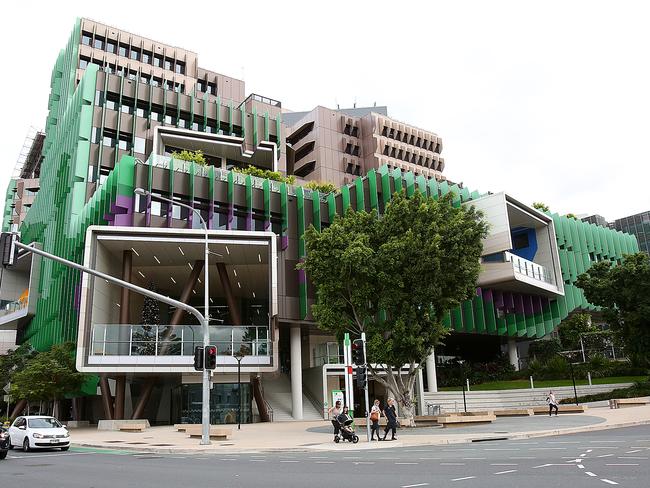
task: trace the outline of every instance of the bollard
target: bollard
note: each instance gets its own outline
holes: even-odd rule
[[[470,390],[469,379],[466,379],[466,384],[468,393]]]
[[[591,373],[589,372],[587,373],[588,381],[589,386],[592,386],[592,382]]]
[[[534,385],[533,376],[531,376],[533,375],[529,376],[530,384],[530,388],[533,389],[534,389]]]

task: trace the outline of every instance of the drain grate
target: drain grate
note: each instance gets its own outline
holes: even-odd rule
[[[159,444],[150,444],[151,446],[160,447],[165,447],[174,446],[174,444],[170,444],[163,443]]]
[[[486,438],[476,439],[472,439],[471,443],[480,442],[497,441],[508,440],[508,437],[496,437],[494,438]]]
[[[147,444],[143,442],[139,442],[135,441],[137,442],[129,442],[126,444],[133,445],[142,445]]]

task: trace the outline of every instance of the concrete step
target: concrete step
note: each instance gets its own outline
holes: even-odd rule
[[[284,421],[290,421],[294,420],[292,413],[292,400],[290,380],[286,375],[280,375],[272,379],[263,378],[263,384],[265,400],[267,401],[273,410],[273,422]],[[308,398],[304,394],[302,399],[303,409],[303,420],[318,420],[322,419],[322,415],[316,409]]]

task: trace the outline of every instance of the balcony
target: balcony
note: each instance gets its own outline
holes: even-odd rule
[[[506,251],[503,255],[504,262],[511,262],[515,273],[550,284],[555,284],[553,276],[545,267]]]

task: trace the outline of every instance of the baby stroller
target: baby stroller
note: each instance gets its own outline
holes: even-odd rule
[[[343,421],[343,422],[336,418],[337,419],[332,419],[332,424],[336,427],[338,426],[340,430],[340,434],[335,435],[334,442],[339,443],[341,439],[346,442],[346,440],[355,444],[359,441],[359,437],[355,433],[353,427],[352,428],[353,419],[349,418]]]

